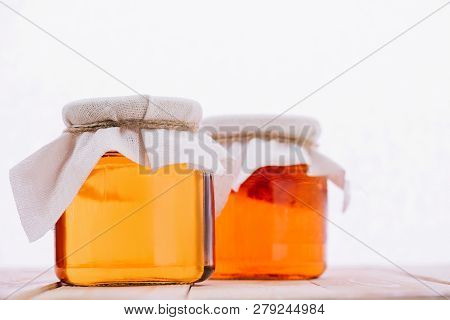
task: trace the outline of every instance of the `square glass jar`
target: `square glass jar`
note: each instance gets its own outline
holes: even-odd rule
[[[188,168],[185,164],[168,165],[150,173],[145,168],[116,152],[108,152],[101,158],[68,208],[58,221],[55,228],[56,265],[55,270],[59,279],[66,284],[86,286],[109,285],[194,283],[207,279],[214,270],[214,213],[212,179],[211,174]]]
[[[308,279],[320,276],[325,270],[325,254],[327,198],[327,178],[323,176],[313,177],[307,175],[307,165],[299,164],[288,166],[268,166],[257,169],[240,187],[237,192],[232,192],[224,208],[216,221],[216,270],[212,278],[219,279]]]

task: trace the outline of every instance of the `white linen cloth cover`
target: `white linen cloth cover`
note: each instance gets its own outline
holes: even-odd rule
[[[10,170],[10,180],[19,215],[24,229],[30,241],[37,240],[54,227],[57,221],[69,205],[100,158],[108,151],[116,151],[135,162],[149,167],[153,170],[166,165],[176,163],[186,163],[197,169],[213,173],[219,177],[225,173],[222,163],[227,162],[227,153],[225,149],[208,137],[203,138],[203,145],[209,148],[208,152],[198,143],[200,138],[197,132],[162,129],[145,129],[121,127],[107,127],[91,132],[71,133],[65,132],[58,138],[22,161]],[[76,127],[104,121],[145,120],[169,121],[175,120],[195,129],[201,120],[202,114],[201,106],[193,100],[177,98],[155,97],[135,95],[136,96],[87,99],[73,102],[66,105],[63,110],[63,118],[67,127]],[[217,188],[215,196],[217,209],[221,210],[230,191],[222,184],[223,189]],[[146,145],[151,141],[152,145]]]
[[[308,164],[307,175],[312,176],[325,176],[344,192],[342,210],[345,211],[349,203],[350,198],[349,189],[349,183],[345,178],[345,170],[338,164],[318,151],[318,141],[321,131],[320,125],[315,119],[303,116],[249,115],[228,115],[210,117],[203,120],[200,130],[207,132],[225,147],[235,162],[234,172],[231,184],[232,190],[237,192],[242,184],[258,169],[267,166],[284,166],[300,164]],[[270,138],[271,132],[276,134]]]

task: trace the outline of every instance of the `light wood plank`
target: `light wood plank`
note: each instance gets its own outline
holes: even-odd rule
[[[58,287],[57,279],[52,269],[46,271],[34,269],[22,269],[18,270],[10,269],[0,269],[0,299],[29,299],[41,293]]]
[[[367,267],[365,268],[347,268],[331,269],[322,277],[312,281],[316,284],[328,289],[329,294],[323,297],[326,299],[445,299],[445,297],[450,297],[450,285],[427,281],[416,276],[406,268],[410,275],[396,268],[375,268]]]
[[[201,284],[193,286],[189,294],[189,299],[442,299],[450,296],[450,285],[443,283],[428,281],[424,278],[414,278],[398,270],[389,268],[332,268],[320,278],[308,281],[227,281],[211,280]]]
[[[408,269],[408,271],[415,275],[417,278],[432,282],[450,285],[450,266],[422,266],[420,267],[413,267]]]
[[[188,299],[320,299],[429,299],[450,298],[450,266],[434,266],[432,267],[416,267],[406,268],[410,275],[396,268],[363,267],[341,268],[331,268],[320,278],[308,281],[226,281],[210,280],[191,287],[184,285],[112,287],[81,287],[61,286],[54,275],[53,270],[49,270],[33,280],[42,271],[26,269],[22,270],[0,269],[0,298],[15,299]]]
[[[159,286],[140,286],[118,287],[86,287],[64,286],[35,295],[32,299],[59,300],[139,300],[143,299],[147,300],[156,299],[167,299],[171,300],[186,299],[189,289],[189,285],[161,285]]]
[[[286,299],[300,299],[307,292],[310,299],[319,299],[327,293],[325,289],[308,281],[263,281],[257,280],[253,281],[247,280],[209,280],[204,283],[194,285],[191,289],[188,298],[191,299],[253,299],[257,300]]]

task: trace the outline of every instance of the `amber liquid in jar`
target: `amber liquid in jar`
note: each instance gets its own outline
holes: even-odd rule
[[[306,175],[307,165],[295,165],[293,166],[270,166],[261,168],[254,172],[241,186],[238,192],[232,192],[224,209],[216,220],[216,270],[212,278],[221,279],[306,279],[318,277],[325,269],[325,220],[327,201],[327,182],[325,177],[310,177]]]
[[[63,283],[83,286],[158,283],[190,283],[206,279],[214,269],[212,255],[211,222],[205,211],[205,180],[202,172],[191,170],[183,164],[170,165],[159,169],[151,173],[143,173],[146,169],[117,153],[109,152],[102,157],[87,179],[77,195],[57,223],[55,230],[56,252],[56,274]]]

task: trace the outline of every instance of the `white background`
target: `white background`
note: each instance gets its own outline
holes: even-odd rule
[[[406,1],[225,1],[221,3],[209,1],[4,1],[140,93],[193,98],[202,104],[205,116],[226,113],[279,113],[443,4],[445,0]],[[331,187],[329,219],[401,266],[450,263],[450,147],[450,5],[359,65],[289,112],[316,117],[322,124],[321,150],[346,168],[352,183],[352,204],[343,216],[339,211],[341,194]],[[78,98],[134,94],[131,90],[87,62],[35,27],[0,4],[0,266],[50,266],[53,260],[53,237],[51,233],[35,243],[28,243],[17,214],[8,179],[9,168],[59,135],[63,128],[60,112],[63,104]],[[329,265],[390,265],[385,260],[334,226],[329,225],[328,256]]]

